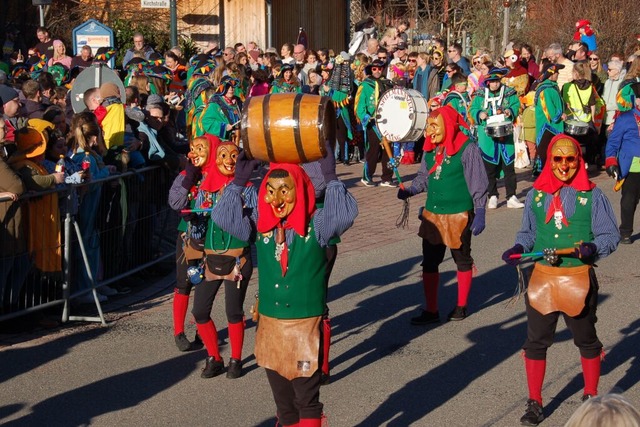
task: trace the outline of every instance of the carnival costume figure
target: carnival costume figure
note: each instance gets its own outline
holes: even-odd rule
[[[479,148],[469,137],[469,127],[460,115],[450,106],[444,106],[430,113],[427,123],[423,159],[419,172],[409,188],[398,190],[398,198],[404,199],[423,192],[427,194],[425,206],[421,210],[421,225],[418,235],[422,237],[423,259],[423,288],[427,305],[420,315],[411,319],[413,325],[422,325],[440,322],[438,306],[439,266],[443,261],[446,247],[449,247],[457,267],[458,297],[456,306],[448,315],[448,320],[462,320],[467,317],[467,303],[472,281],[473,265],[474,261],[471,255],[471,236],[480,234],[485,229],[485,206],[487,195],[487,178]]]
[[[336,112],[336,135],[338,146],[338,152],[343,155],[337,155],[346,166],[349,162],[349,143],[353,138],[352,128],[349,111],[350,99],[349,94],[350,84],[341,84],[341,77],[340,75],[345,68],[347,73],[349,72],[348,67],[338,67],[334,74],[334,68],[336,67],[332,62],[327,65],[321,66],[322,83],[319,89],[319,95],[330,97],[334,105]]]
[[[640,197],[640,81],[630,86],[633,88],[632,97],[627,100],[628,104],[635,105],[632,110],[624,112],[616,119],[615,124],[606,145],[606,158],[605,165],[607,173],[617,181],[614,189],[622,189],[620,204],[621,208],[621,221],[620,225],[621,243],[628,244],[632,243],[631,238],[635,213]]]
[[[325,248],[333,237],[338,236],[349,228],[357,215],[357,203],[337,178],[333,153],[329,150],[320,163],[327,188],[323,208],[316,208],[314,188],[304,170],[298,165],[272,163],[260,187],[258,202],[256,247],[260,266],[258,320],[255,354],[257,363],[266,369],[276,405],[279,423],[284,426],[317,427],[321,425],[323,406],[319,399],[321,371],[322,316],[326,306],[325,276],[327,264]],[[235,182],[229,185],[219,204],[224,214],[213,212],[213,220],[222,224],[226,221],[241,234],[249,236],[253,230],[249,221],[241,220],[238,198],[242,189],[241,182]],[[245,161],[242,153],[237,169],[252,169],[253,161]]]
[[[548,149],[548,161],[526,197],[522,226],[516,237],[514,246],[503,253],[502,260],[511,265],[517,265],[523,256],[537,257],[525,296],[527,320],[527,337],[523,349],[529,394],[526,411],[520,421],[524,425],[537,425],[544,419],[542,389],[546,366],[547,349],[553,344],[558,318],[563,317],[580,352],[584,383],[583,400],[596,395],[600,373],[602,346],[595,329],[598,294],[598,284],[594,268],[594,262],[607,256],[616,249],[619,239],[614,212],[606,196],[588,178],[578,141],[569,136],[560,133],[552,139]]]
[[[565,68],[563,64],[551,64],[546,66],[538,80],[538,84],[535,89],[534,104],[535,115],[536,137],[535,143],[538,157],[535,162],[534,167],[534,174],[538,175],[541,171],[544,165],[548,146],[540,146],[545,131],[551,132],[554,136],[564,131],[564,121],[567,117],[564,113],[564,103],[557,82],[559,76],[558,71]]]
[[[482,153],[488,179],[489,209],[496,209],[498,200],[497,180],[501,171],[504,173],[507,207],[514,208],[520,208],[524,206],[517,198],[516,193],[517,181],[514,167],[515,153],[513,134],[497,137],[493,137],[486,133],[488,127],[503,123],[512,123],[515,119],[519,112],[520,102],[515,90],[502,84],[501,80],[508,70],[493,68],[486,77],[483,83],[485,87],[477,91],[470,107],[469,116],[477,125],[478,142]]]
[[[294,74],[294,69],[293,65],[289,64],[283,64],[278,75],[278,78],[274,80],[271,89],[270,93],[274,94],[281,93],[301,93],[302,89],[301,85],[297,78]]]
[[[382,137],[375,121],[376,110],[381,96],[386,90],[391,88],[391,83],[382,77],[382,73],[385,66],[382,60],[374,60],[371,64],[367,65],[366,70],[368,77],[363,80],[356,93],[354,110],[357,122],[362,124],[365,140],[365,162],[361,182],[366,186],[374,186],[372,180],[379,160],[382,164],[382,185],[391,186],[392,175],[393,171],[388,164],[390,159],[388,155],[381,145],[381,141]]]
[[[242,111],[242,100],[234,94],[235,89],[239,84],[238,80],[229,76],[224,76],[214,94],[209,100],[201,118],[201,128],[203,132],[216,136],[224,141],[231,141],[239,145],[239,129]]]

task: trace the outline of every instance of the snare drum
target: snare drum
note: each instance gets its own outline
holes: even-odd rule
[[[565,120],[564,125],[565,133],[573,136],[577,136],[586,135],[588,132],[589,124],[581,121],[575,120]]]
[[[423,97],[421,93],[413,89],[394,88],[385,92],[380,99],[376,112],[376,122],[382,136],[392,142],[409,142],[418,140],[424,134],[428,113],[427,100]]]
[[[513,134],[513,122],[499,122],[488,124],[486,125],[485,130],[486,135],[492,138],[498,138],[508,136]]]

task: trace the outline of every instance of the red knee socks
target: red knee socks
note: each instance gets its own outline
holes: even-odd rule
[[[581,356],[581,361],[583,373],[584,383],[584,395],[589,395],[596,396],[597,392],[601,369],[601,356],[595,357],[597,358],[587,359]]]
[[[322,349],[323,352],[322,357],[322,365],[321,370],[325,375],[329,375],[329,356],[330,346],[331,332],[330,319],[326,316],[322,321],[322,344],[323,342]]]
[[[473,270],[461,272],[457,270],[458,290],[458,300],[457,305],[462,307],[466,307],[471,287]]]
[[[228,323],[228,330],[229,338],[231,349],[231,357],[238,360],[242,360],[242,352],[244,337],[245,325],[245,321],[234,323]]]
[[[530,359],[524,356],[526,373],[529,392],[529,398],[537,401],[542,407],[542,397],[541,392],[545,374],[546,366],[546,360],[538,360]]]
[[[438,272],[433,273],[423,272],[423,286],[426,302],[426,311],[434,313],[438,311],[438,296],[439,276]]]
[[[217,360],[221,360],[218,345],[218,336],[216,328],[213,321],[209,320],[207,323],[201,324],[197,323],[197,327],[198,333],[207,350],[208,356],[213,357]]]
[[[184,332],[184,324],[188,308],[189,296],[178,293],[177,289],[174,290],[173,307],[173,315],[174,337]]]

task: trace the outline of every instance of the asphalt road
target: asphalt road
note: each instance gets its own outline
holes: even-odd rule
[[[503,251],[512,245],[523,211],[506,208],[503,193],[500,208],[487,214],[487,229],[471,244],[478,271],[470,295],[470,316],[462,322],[444,322],[436,326],[418,327],[408,324],[423,301],[420,279],[421,252],[415,212],[424,199],[412,200],[409,230],[396,229],[395,222],[401,208],[394,189],[358,187],[360,166],[338,167],[338,171],[358,199],[361,213],[354,228],[345,234],[331,282],[330,298],[333,332],[331,383],[320,390],[330,426],[515,426],[523,412],[527,391],[520,350],[526,331],[523,299],[510,303],[516,284],[516,271],[499,260]],[[199,378],[205,355],[204,349],[180,354],[173,343],[171,312],[171,276],[106,307],[109,326],[75,322],[53,330],[39,330],[0,337],[0,424],[8,426],[274,426],[275,408],[263,369],[256,366],[252,353],[256,325],[249,321],[244,352],[245,375],[237,380]],[[621,391],[640,408],[638,347],[640,343],[638,250],[640,243],[620,247],[612,256],[599,262],[597,272],[601,286],[598,330],[607,354],[600,383],[600,392]],[[561,320],[554,345],[550,350],[543,394],[547,419],[542,426],[562,426],[580,404],[582,381],[579,354]],[[455,267],[449,256],[441,266],[440,310],[442,319],[456,303]],[[220,332],[222,356],[228,361],[229,352],[222,300],[215,302],[213,316]],[[609,196],[618,213],[620,195],[611,193],[612,181],[602,175],[594,179]],[[523,171],[518,187],[522,195],[531,184]],[[417,167],[409,166],[400,171],[410,179]],[[196,327],[189,323],[186,334],[192,339]],[[247,311],[251,303],[252,288],[245,304]]]

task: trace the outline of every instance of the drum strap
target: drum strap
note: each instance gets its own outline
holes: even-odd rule
[[[491,115],[496,115],[498,107],[502,105],[504,94],[505,87],[503,84],[500,89],[499,95],[496,97],[489,97],[490,93],[488,88],[485,88],[485,93],[483,109],[486,110],[491,103]]]

